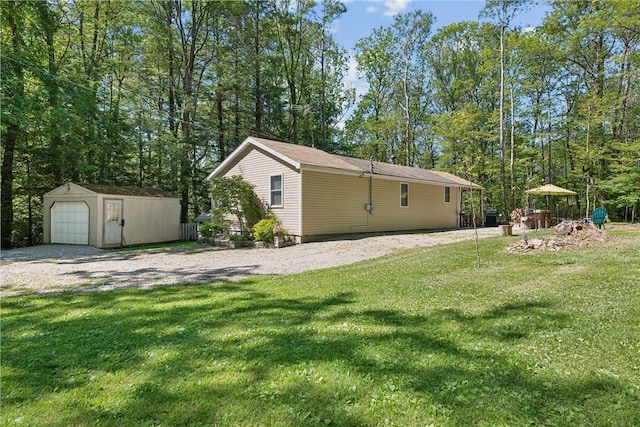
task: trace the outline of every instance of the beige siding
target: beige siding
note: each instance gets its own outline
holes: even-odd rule
[[[178,198],[163,198],[97,194],[74,184],[70,184],[69,189],[64,185],[44,195],[43,202],[44,217],[43,222],[43,243],[51,243],[51,208],[55,202],[85,202],[89,207],[89,245],[103,248],[104,216],[104,199],[117,199],[123,201],[123,218],[125,219],[124,236],[126,245],[131,245],[179,240],[180,207]]]
[[[313,171],[302,171],[302,186],[303,190],[302,211],[303,235],[307,236],[343,233],[353,233],[371,231],[370,221],[372,217],[365,210],[365,205],[369,199],[369,178],[351,175],[331,174]]]
[[[313,236],[346,233],[455,228],[457,224],[457,192],[452,187],[450,203],[444,203],[444,187],[403,181],[379,178],[374,176],[372,183],[372,201],[375,210],[371,215],[365,211],[365,204],[369,202],[369,177],[325,173],[312,171],[303,171],[303,234],[306,240],[312,240]],[[409,207],[400,207],[400,185],[402,181],[409,185]]]
[[[159,242],[179,241],[180,207],[179,199],[141,197],[129,196],[121,197],[104,195],[101,199],[123,199],[123,213],[122,218],[126,221],[123,230],[126,245],[134,245]],[[104,215],[104,204],[102,203],[101,215]]]
[[[230,177],[235,175],[242,176],[244,180],[250,182],[255,186],[254,190],[264,207],[270,202],[270,176],[283,174],[283,207],[272,207],[271,211],[276,215],[291,235],[300,235],[300,216],[299,212],[300,202],[300,176],[298,172],[267,153],[254,149],[249,152],[224,175]]]
[[[450,203],[444,203],[444,187],[411,182],[407,182],[409,190],[409,207],[400,207],[400,185],[402,181],[374,179],[374,205],[376,209],[374,213],[375,218],[374,223],[381,230],[441,229],[446,228],[455,228],[457,224],[457,211],[456,192],[452,191]]]
[[[89,208],[89,245],[93,246],[97,246],[98,242],[98,226],[99,222],[98,213],[98,195],[81,187],[71,183],[68,189],[66,185],[59,187],[44,195],[43,200],[43,243],[47,244],[51,243],[51,210],[55,202],[85,202]]]

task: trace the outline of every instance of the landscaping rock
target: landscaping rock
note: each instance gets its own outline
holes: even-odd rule
[[[586,224],[581,221],[564,221],[555,227],[555,233],[549,237],[529,239],[525,233],[520,240],[509,245],[507,251],[511,253],[548,252],[553,252],[589,246],[606,244],[612,240],[605,231],[597,228],[592,224]]]

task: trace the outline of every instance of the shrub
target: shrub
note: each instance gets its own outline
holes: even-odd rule
[[[230,225],[231,221],[227,220],[220,219],[216,219],[212,221],[206,221],[202,223],[199,229],[200,233],[203,237],[211,237],[223,234],[227,230]]]
[[[253,228],[253,235],[255,240],[267,242],[272,243],[274,242],[274,237],[277,236],[282,237],[288,234],[285,228],[283,228],[280,222],[277,218],[273,213],[269,213],[266,217],[255,224]]]
[[[205,221],[200,225],[199,232],[201,236],[206,237],[212,237],[214,233],[214,226],[213,222],[209,221]]]
[[[249,241],[253,240],[252,236],[250,234],[242,232],[243,233],[231,234],[228,236],[230,241]]]
[[[229,214],[233,215],[237,218],[241,231],[251,228],[261,217],[263,211],[261,204],[253,190],[254,186],[250,183],[243,180],[240,176],[213,178],[210,183],[210,195],[217,205],[213,210],[212,214],[219,217],[223,217]]]

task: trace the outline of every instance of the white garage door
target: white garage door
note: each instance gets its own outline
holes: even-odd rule
[[[55,202],[51,210],[51,243],[66,244],[78,244],[87,245],[89,242],[89,208],[87,204],[83,202]]]

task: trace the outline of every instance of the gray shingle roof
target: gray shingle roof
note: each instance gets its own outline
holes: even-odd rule
[[[372,169],[373,174],[401,178],[439,183],[446,185],[452,183],[451,180],[433,171],[419,168],[405,166],[373,161],[372,163],[366,160],[340,156],[347,162],[356,166],[362,170],[368,172]]]
[[[352,165],[345,161],[339,156],[334,155],[315,148],[306,146],[252,137],[251,139],[257,141],[262,144],[298,163],[303,165],[332,168],[345,170],[360,171],[356,166]]]
[[[235,158],[253,148],[268,152],[294,167],[302,169],[306,168],[318,168],[328,170],[343,171],[359,173],[370,173],[372,169],[374,175],[403,179],[421,181],[444,186],[482,188],[478,185],[450,173],[378,162],[331,154],[316,148],[293,144],[261,138],[249,137],[244,141],[240,147],[209,175],[207,179],[224,174],[233,163]]]
[[[316,148],[259,138],[252,137],[249,139],[257,142],[303,166],[311,166],[366,173],[373,169],[373,173],[377,175],[436,183],[446,186],[453,186],[472,187],[478,190],[481,186],[447,172],[430,170],[375,161],[371,163],[367,160],[338,155],[330,154]]]

